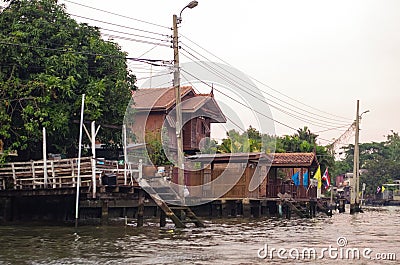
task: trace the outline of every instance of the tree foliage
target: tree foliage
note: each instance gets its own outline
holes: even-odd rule
[[[126,69],[126,55],[117,44],[102,39],[99,30],[86,24],[79,24],[65,12],[65,7],[54,0],[14,0],[0,15],[0,137],[3,141],[6,150],[18,150],[19,159],[35,159],[41,156],[42,127],[47,127],[48,152],[58,152],[73,156],[76,152],[81,100],[81,95],[86,93],[85,120],[95,120],[99,124],[120,125],[134,86],[134,76]],[[102,142],[113,143],[120,142],[120,132],[102,127],[98,136]]]
[[[325,146],[321,146],[316,143],[318,135],[312,133],[307,127],[301,128],[293,135],[277,136],[273,136],[266,134],[262,134],[254,128],[250,126],[247,130],[241,134],[234,130],[230,130],[227,134],[228,138],[224,139],[218,147],[218,151],[222,153],[253,152],[264,152],[268,153],[275,152],[279,153],[286,152],[313,152],[315,151],[322,168],[330,167],[334,165],[334,159]]]
[[[262,148],[262,136],[259,131],[254,128],[250,126],[247,131],[241,134],[234,130],[230,130],[227,134],[228,137],[224,139],[217,149],[221,153],[228,153],[251,152],[261,152]]]
[[[375,193],[376,187],[386,183],[391,183],[395,180],[400,179],[400,137],[398,133],[392,131],[387,137],[387,141],[381,142],[362,143],[359,145],[360,161],[360,168],[364,170],[365,173],[361,174],[360,179],[360,184],[366,183],[366,192],[370,194]],[[338,175],[353,171],[354,145],[348,145],[345,149],[345,158],[341,161],[336,162],[336,168],[335,173]]]

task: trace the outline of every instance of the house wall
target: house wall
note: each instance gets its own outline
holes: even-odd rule
[[[133,125],[132,130],[136,137],[136,141],[139,143],[143,143],[150,138],[147,137],[155,138],[161,140],[161,129],[165,120],[166,114],[161,112],[157,112],[151,113],[147,115],[149,113],[142,113],[138,112],[135,116],[135,120]],[[203,120],[200,118],[195,118],[188,121],[183,127],[183,151],[192,151],[194,152],[199,151],[199,147],[200,141],[206,137],[210,137],[210,119],[206,118]],[[168,139],[169,143],[168,146],[175,148],[177,147],[176,137],[176,133],[175,128],[168,126]],[[145,132],[146,136],[142,134]]]
[[[135,134],[137,143],[144,143],[151,139],[156,139],[161,140],[161,129],[165,120],[166,114],[160,112],[150,113],[148,116],[148,112],[142,114],[140,112],[135,114],[135,120],[132,127],[132,132]],[[176,135],[175,128],[174,128],[168,126],[168,138],[169,144],[167,145],[175,149],[177,145],[176,140],[175,133]]]
[[[212,171],[210,166],[202,170],[190,172],[187,176],[187,183],[191,196],[208,198],[215,194],[221,194],[226,193],[220,198],[235,198],[239,199],[246,198],[259,198],[266,197],[267,189],[266,185],[267,181],[267,176],[266,178],[267,171],[265,166],[259,166],[256,168],[255,164],[249,163],[232,163],[228,164],[213,164]],[[254,174],[258,176],[265,174],[261,185],[253,191],[249,191],[249,184]],[[202,189],[196,188],[194,189],[189,186],[198,186],[202,184]],[[229,176],[238,176],[240,173],[240,177],[236,182],[236,178],[229,178]],[[223,173],[224,179],[222,182],[221,177]],[[211,185],[206,185],[212,181],[214,182]]]

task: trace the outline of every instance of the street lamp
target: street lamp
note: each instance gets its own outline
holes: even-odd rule
[[[187,8],[192,9],[198,5],[198,1],[192,1],[182,9],[180,13],[179,18],[174,13],[173,18],[173,40],[174,62],[174,79],[173,84],[174,84],[176,103],[176,124],[177,148],[178,160],[177,158],[178,170],[178,180],[179,194],[182,199],[183,204],[185,204],[184,191],[184,187],[185,183],[184,178],[184,157],[183,150],[182,127],[182,114],[181,103],[180,80],[179,53],[178,34],[178,25],[182,20],[181,16],[183,11]]]
[[[367,110],[361,113],[359,119],[360,117],[360,121],[361,119],[363,114],[370,112],[371,111]]]
[[[182,22],[182,16],[181,18],[183,10],[187,9],[185,8],[189,8],[191,9],[197,6],[198,5],[198,1],[192,1],[182,9],[178,18],[177,24],[178,22],[178,24]]]

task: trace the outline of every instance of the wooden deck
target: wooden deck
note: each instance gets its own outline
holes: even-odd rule
[[[0,197],[6,198],[11,197],[31,197],[33,200],[38,197],[47,196],[70,196],[76,194],[76,188],[79,181],[80,193],[87,195],[80,198],[81,206],[85,208],[97,208],[101,207],[101,219],[108,215],[109,207],[113,204],[109,202],[113,200],[117,206],[117,201],[122,202],[123,207],[136,205],[137,210],[138,225],[143,225],[144,202],[146,197],[153,200],[156,206],[160,208],[163,213],[161,218],[160,225],[165,225],[165,218],[168,217],[175,223],[176,227],[182,228],[186,227],[185,223],[192,223],[199,227],[204,226],[189,207],[184,206],[178,207],[173,207],[166,202],[159,195],[153,186],[149,186],[149,182],[143,178],[143,166],[141,162],[137,164],[120,164],[116,161],[110,161],[98,159],[94,159],[90,157],[83,157],[78,164],[78,159],[66,159],[43,161],[20,162],[4,164],[0,169]],[[143,185],[148,188],[142,189]]]
[[[7,163],[0,167],[0,190],[25,190],[48,189],[71,188],[76,186],[79,177],[81,187],[90,187],[93,197],[96,198],[97,192],[97,187],[103,186],[102,182],[105,176],[115,175],[116,181],[115,186],[122,185],[138,186],[134,179],[134,174],[137,174],[137,177],[141,177],[142,169],[141,164],[135,164],[121,165],[116,161],[111,161],[96,159],[89,157],[85,157],[80,159],[80,169],[78,175],[78,158],[69,159],[49,160],[47,162],[41,161]]]

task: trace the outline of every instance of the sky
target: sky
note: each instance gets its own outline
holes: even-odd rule
[[[179,37],[187,51],[195,50],[212,61],[221,62],[218,58],[264,84],[254,82],[262,92],[266,101],[275,100],[284,107],[299,111],[298,115],[304,118],[309,114],[317,117],[319,121],[314,124],[289,116],[274,108],[270,107],[273,118],[277,121],[274,130],[277,135],[293,134],[297,128],[308,126],[312,132],[318,132],[323,145],[339,137],[356,117],[356,102],[360,99],[360,112],[369,111],[362,116],[360,142],[384,141],[391,130],[400,133],[400,92],[398,88],[400,79],[400,0],[349,0],[329,1],[292,0],[280,1],[258,0],[247,1],[231,0],[199,0],[198,7],[183,10],[179,33],[185,37]],[[90,0],[70,1],[60,0],[76,20],[95,26],[116,30],[121,32],[106,32],[105,38],[118,42],[130,57],[168,60],[173,60],[172,48],[155,44],[160,43],[170,45],[164,35],[171,35],[172,15],[177,14],[188,4],[189,0],[149,0],[143,1],[129,0],[100,1]],[[139,88],[152,75],[156,75],[160,71],[171,71],[134,62],[129,65],[137,76]],[[157,24],[162,27],[102,12],[82,5]],[[251,122],[243,108],[236,106],[237,114],[245,122]],[[145,40],[153,43],[141,43],[131,39],[140,37],[125,34],[129,32],[146,36]],[[181,50],[181,64],[192,63],[189,55]],[[340,120],[341,129],[325,130],[336,126],[334,120]],[[215,88],[223,92],[226,87],[216,84]],[[132,40],[123,40],[109,35],[123,36]],[[115,26],[101,22],[115,23],[126,27]],[[136,31],[130,28],[142,29],[146,31]],[[354,138],[346,140],[352,143]],[[323,122],[325,127],[319,125]]]

